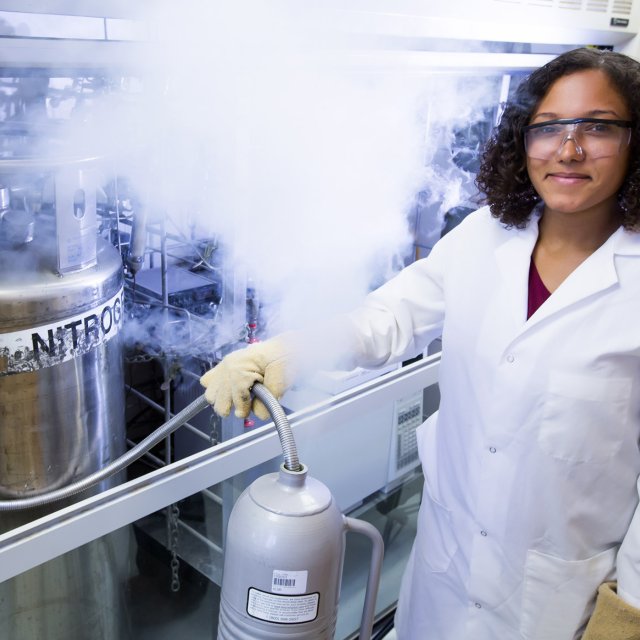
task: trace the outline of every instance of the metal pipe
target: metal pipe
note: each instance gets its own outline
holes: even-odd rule
[[[129,245],[126,260],[129,267],[134,277],[144,265],[147,243],[148,209],[146,203],[136,199],[133,210],[133,214],[131,222],[131,232]]]
[[[80,480],[60,489],[25,498],[19,498],[12,500],[0,500],[0,511],[17,511],[39,507],[69,498],[118,473],[149,451],[159,442],[167,437],[209,405],[203,394],[174,416],[122,456],[103,468]],[[260,383],[255,383],[252,390],[255,396],[265,404],[274,422],[284,457],[285,468],[291,471],[298,471],[302,469],[288,419],[279,403],[268,389]]]
[[[208,489],[203,489],[200,493],[205,497],[206,497],[213,502],[221,506],[223,505],[223,501],[221,497],[216,494],[212,491]]]
[[[290,424],[282,407],[277,400],[265,386],[259,383],[255,383],[252,388],[253,394],[264,403],[273,419],[281,444],[285,460],[284,465],[287,470],[297,472],[302,471],[302,466],[299,461],[297,450],[291,429]]]
[[[157,412],[164,414],[166,409],[161,405],[157,403],[143,393],[128,385],[127,392],[136,396]],[[181,426],[200,438],[210,444],[210,436],[206,434],[196,427],[186,422],[181,425]],[[169,414],[171,416],[176,414]]]
[[[203,394],[182,410],[133,448],[110,464],[79,481],[57,490],[26,498],[0,501],[0,512],[14,511],[39,507],[71,497],[120,472],[155,446],[209,405]],[[273,418],[285,459],[285,468],[291,471],[299,471],[303,468],[298,459],[297,450],[289,422],[281,406],[274,396],[261,383],[255,383],[252,389],[253,393],[264,403]]]
[[[165,465],[164,461],[147,451],[142,457],[152,463],[158,468],[164,467]],[[126,442],[129,447],[132,448],[137,445],[135,442],[127,438]]]
[[[13,511],[38,507],[68,498],[87,489],[109,477],[118,473],[151,449],[162,440],[209,405],[204,395],[199,397],[182,410],[133,448],[107,466],[79,481],[58,490],[27,498],[4,501],[0,501],[0,512]]]
[[[187,524],[182,520],[178,520],[178,526],[198,540],[203,543],[206,547],[220,555],[223,553],[223,549],[207,538],[194,528]]]

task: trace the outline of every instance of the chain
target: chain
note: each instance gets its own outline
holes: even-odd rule
[[[210,446],[214,446],[220,442],[219,428],[220,422],[219,416],[212,411],[209,423],[209,436]]]
[[[125,362],[129,364],[133,364],[144,363],[149,362],[155,359],[155,357],[150,355],[144,354],[128,356],[125,357]]]
[[[170,565],[171,569],[171,591],[175,593],[179,591],[181,587],[179,575],[180,562],[178,556],[178,527],[179,509],[176,503],[170,506],[169,519],[169,528],[171,559]]]

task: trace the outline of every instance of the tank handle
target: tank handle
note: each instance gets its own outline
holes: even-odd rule
[[[370,539],[372,544],[371,558],[359,635],[359,640],[370,640],[372,632],[375,616],[375,607],[382,567],[384,552],[384,544],[383,539],[379,531],[371,524],[365,521],[344,516],[343,515],[345,531],[357,533],[364,535]]]

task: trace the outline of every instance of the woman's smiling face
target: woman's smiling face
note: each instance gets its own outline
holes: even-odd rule
[[[573,139],[567,139],[554,155],[546,160],[527,157],[527,170],[533,186],[544,202],[546,211],[566,213],[589,212],[611,216],[617,212],[617,194],[625,178],[629,163],[629,147],[625,143],[617,154],[607,157],[591,158],[586,148],[581,150]],[[615,120],[629,120],[631,115],[625,100],[602,70],[590,69],[563,76],[554,82],[533,113],[530,124],[559,119],[584,118],[588,117]]]

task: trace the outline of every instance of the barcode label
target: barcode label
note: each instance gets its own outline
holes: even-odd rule
[[[296,583],[295,579],[274,578],[273,581],[274,586],[279,586],[294,587]]]
[[[272,576],[272,586],[271,590],[273,593],[302,594],[306,592],[307,586],[308,571],[296,571],[274,570]]]

